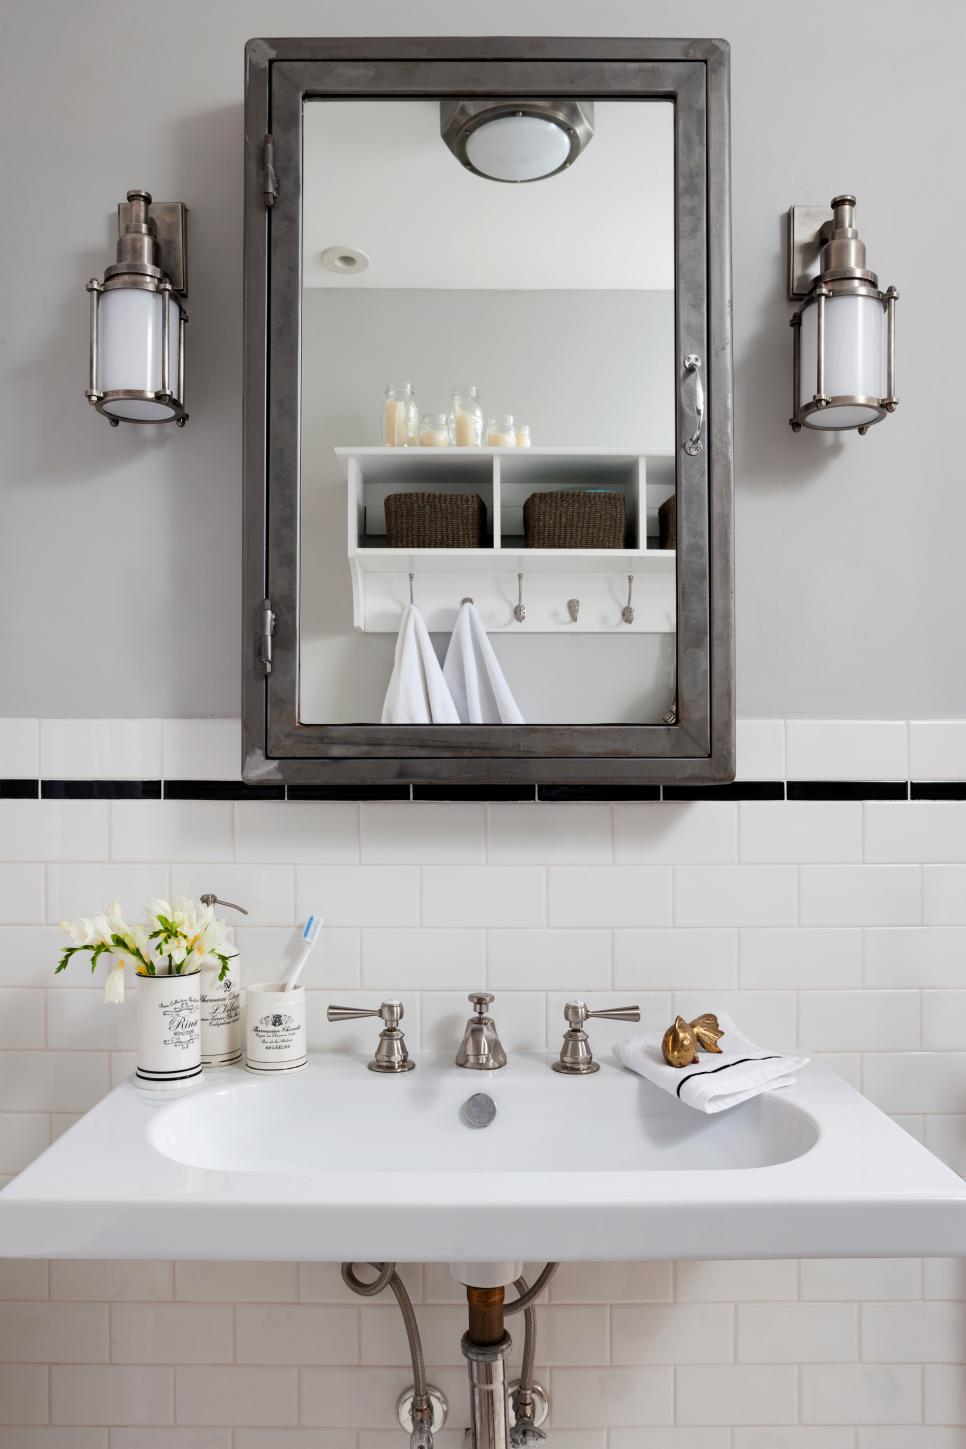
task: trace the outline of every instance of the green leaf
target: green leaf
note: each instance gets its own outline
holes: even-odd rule
[[[66,969],[70,961],[74,955],[83,950],[90,949],[89,947],[72,947],[64,948],[63,953],[58,965],[56,966],[54,974],[58,974]]]

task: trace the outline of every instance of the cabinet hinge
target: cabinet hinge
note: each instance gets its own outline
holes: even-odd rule
[[[275,166],[274,139],[271,133],[266,133],[262,145],[262,193],[265,206],[268,210],[273,207],[278,194],[278,178]]]
[[[270,600],[266,598],[260,606],[260,616],[258,640],[258,659],[262,666],[264,675],[268,676],[272,671],[272,638],[276,625],[276,616],[271,606]]]

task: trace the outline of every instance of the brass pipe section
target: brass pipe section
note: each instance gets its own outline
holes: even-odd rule
[[[475,1344],[486,1347],[500,1343],[505,1336],[504,1315],[505,1290],[503,1286],[488,1288],[468,1286],[466,1290],[468,1309],[468,1337]]]

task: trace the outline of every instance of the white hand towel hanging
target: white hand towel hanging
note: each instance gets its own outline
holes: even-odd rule
[[[393,670],[383,707],[381,722],[385,724],[459,724],[460,718],[433,647],[427,628],[418,607],[410,603],[404,610],[396,645]]]
[[[770,1052],[753,1044],[725,1013],[717,1012],[719,1024],[723,1029],[722,1045],[728,1049],[718,1054],[699,1053],[697,1064],[680,1068],[668,1065],[663,1058],[661,1032],[618,1041],[614,1048],[616,1056],[626,1066],[692,1108],[712,1115],[763,1093],[794,1084],[796,1072],[808,1063],[807,1057]]]
[[[461,606],[444,662],[443,672],[462,724],[524,724],[524,719],[512,695],[500,665],[473,602],[466,599]]]

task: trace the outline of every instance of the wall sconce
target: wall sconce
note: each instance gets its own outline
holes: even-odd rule
[[[153,203],[149,192],[137,189],[127,192],[127,202],[119,204],[116,262],[105,271],[103,283],[94,278],[86,285],[90,296],[90,373],[87,400],[116,427],[120,422],[185,424],[185,326],[188,319],[180,300],[187,295],[186,252],[187,207],[182,203]]]
[[[805,299],[791,319],[794,335],[793,412],[789,422],[796,433],[804,426],[827,431],[857,429],[861,435],[899,405],[895,392],[895,304],[899,295],[894,286],[880,292],[876,274],[866,268],[866,250],[854,225],[855,196],[843,194],[832,199],[831,209],[793,205],[788,212],[789,300]]]

